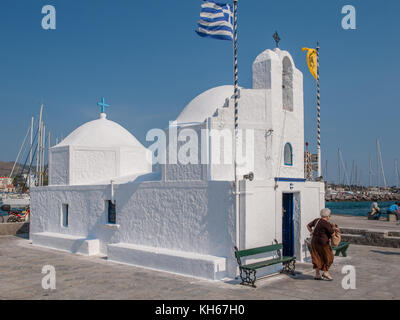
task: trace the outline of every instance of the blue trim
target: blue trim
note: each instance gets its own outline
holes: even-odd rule
[[[290,143],[289,142],[285,144],[284,151],[284,165],[289,166],[293,166],[293,149]],[[286,146],[289,146],[290,150],[290,163],[286,162],[285,156],[286,152]]]
[[[306,180],[307,179],[299,178],[290,178],[276,177],[275,180],[277,183],[278,181],[285,182],[305,182]]]

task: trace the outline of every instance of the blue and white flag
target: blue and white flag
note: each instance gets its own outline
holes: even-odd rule
[[[212,1],[205,1],[201,6],[200,20],[198,23],[199,30],[198,28],[197,34],[203,37],[210,37],[222,40],[228,40],[233,41],[233,14],[231,6],[228,4],[223,4],[214,2]]]

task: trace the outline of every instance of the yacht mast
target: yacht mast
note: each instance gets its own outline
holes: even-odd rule
[[[43,125],[43,129],[41,145],[42,150],[41,153],[41,169],[40,182],[40,186],[43,186],[43,177],[44,171],[45,153],[45,146],[46,128],[44,124]]]
[[[40,154],[42,130],[42,119],[43,105],[42,103],[40,110],[39,120],[38,125],[38,132],[37,147],[36,166],[36,175],[37,185],[41,185],[39,184],[40,182]]]
[[[29,126],[23,141],[21,145],[16,159],[14,163],[13,167],[9,176],[9,178],[12,178],[12,176],[14,172],[16,165],[21,154],[22,150],[24,146],[29,133]]]
[[[340,157],[340,150],[338,147],[338,185],[342,184],[341,183],[341,172]]]
[[[347,173],[347,167],[344,163],[343,161],[343,157],[341,152],[339,148],[339,158],[343,168],[344,172],[344,176],[346,179],[346,181],[344,181],[344,184],[347,180],[347,186],[348,185],[350,184],[349,177]]]
[[[47,164],[47,170],[48,182],[49,180],[49,172],[50,156],[51,140],[51,133],[49,130],[48,135],[48,147]]]
[[[369,156],[369,186],[372,187],[373,181],[372,181],[373,179],[372,164],[371,156]]]
[[[382,173],[384,184],[385,189],[387,187],[387,183],[385,175],[384,170],[383,164],[381,151],[380,146],[379,140],[377,138],[377,147],[379,160],[382,172]]]
[[[31,186],[31,176],[30,171],[31,173],[32,159],[32,154],[33,136],[34,123],[34,119],[33,115],[31,119],[30,136],[30,146],[29,157],[30,161],[29,162],[29,168],[28,185],[29,190]]]

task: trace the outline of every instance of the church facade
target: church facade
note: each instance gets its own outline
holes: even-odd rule
[[[235,173],[233,163],[224,161],[234,153],[234,119],[233,86],[216,87],[201,94],[187,105],[167,132],[165,161],[157,164],[151,161],[151,153],[126,130],[102,114],[100,119],[89,122],[78,128],[59,144],[51,148],[49,170],[49,186],[33,188],[31,192],[31,239],[33,244],[85,255],[106,255],[108,260],[196,277],[216,280],[236,277],[237,265],[234,255],[234,246],[242,249],[268,245],[278,242],[284,244],[284,255],[296,255],[298,262],[307,259],[308,253],[304,241],[308,234],[306,224],[319,215],[320,209],[324,207],[324,182],[306,181],[304,171],[304,115],[302,74],[296,67],[289,53],[277,48],[262,52],[253,62],[253,89],[240,88],[239,109],[239,129],[243,132],[238,154],[245,154],[246,161],[239,164],[239,205],[235,200]],[[186,163],[172,162],[172,146],[183,147],[187,139],[171,140],[171,129],[180,137],[188,137],[190,132],[198,132],[197,139],[202,141],[195,153],[196,161]],[[264,273],[275,272],[276,268],[265,268]]]

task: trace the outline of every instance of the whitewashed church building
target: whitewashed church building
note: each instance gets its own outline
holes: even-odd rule
[[[152,152],[146,148],[131,134],[118,124],[112,121],[102,112],[99,119],[83,124],[57,145],[51,148],[49,160],[49,186],[31,188],[31,218],[30,235],[33,245],[42,246],[84,255],[106,255],[109,260],[159,270],[208,279],[234,278],[237,274],[237,264],[234,254],[234,246],[244,249],[269,245],[278,242],[284,245],[284,255],[295,255],[300,262],[308,255],[304,241],[308,234],[306,224],[318,216],[320,209],[324,207],[324,182],[306,181],[304,170],[304,125],[303,78],[289,53],[278,48],[262,52],[253,63],[253,87],[249,89],[241,88],[239,100],[239,129],[244,132],[239,154],[251,144],[248,161],[238,167],[240,193],[237,207],[235,196],[234,164],[214,160],[217,151],[220,157],[233,154],[234,117],[233,86],[216,87],[201,94],[191,101],[167,130],[166,163],[156,164],[151,162]],[[186,140],[175,139],[170,130],[187,137],[190,130],[198,133],[198,152],[190,151],[197,161],[182,163],[172,161],[171,145],[184,146]],[[232,132],[227,140],[221,136],[213,137],[212,132]],[[276,270],[271,268],[266,273]]]

